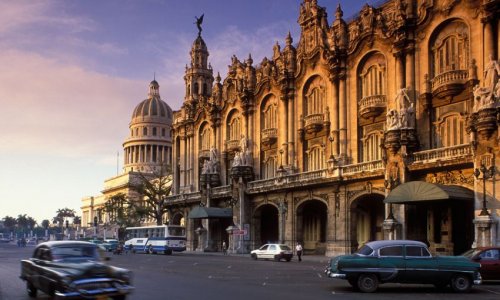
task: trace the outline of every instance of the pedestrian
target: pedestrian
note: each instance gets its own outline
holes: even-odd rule
[[[224,256],[225,255],[227,255],[227,246],[225,241],[223,241],[222,246]]]
[[[131,242],[128,246],[128,248],[131,253],[135,253],[133,249],[133,246]]]
[[[300,243],[298,242],[296,246],[296,252],[298,257],[298,261],[301,262],[302,260],[301,258],[303,249]]]

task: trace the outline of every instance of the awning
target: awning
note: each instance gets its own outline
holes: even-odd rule
[[[400,185],[390,192],[384,201],[385,203],[404,204],[408,204],[426,201],[449,200],[449,199],[460,200],[473,200],[474,196],[473,191],[460,186],[435,184],[419,181],[412,181]]]
[[[188,216],[188,218],[193,219],[203,219],[224,218],[232,218],[233,216],[232,209],[230,208],[207,207],[198,206],[191,210]]]

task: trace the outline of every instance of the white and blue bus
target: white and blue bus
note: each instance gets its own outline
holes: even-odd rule
[[[134,227],[126,227],[126,236],[127,240],[125,243],[126,250],[131,250],[136,253],[150,253],[152,254],[161,253],[169,255],[174,251],[179,252],[186,250],[186,231],[185,227],[177,225],[158,225],[154,226]]]

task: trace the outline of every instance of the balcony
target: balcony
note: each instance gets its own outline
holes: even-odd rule
[[[373,96],[368,96],[361,99],[358,104],[359,108],[359,113],[360,117],[367,119],[376,117],[380,115],[384,111],[387,106],[387,99],[385,95],[371,95]]]
[[[458,94],[463,91],[464,85],[468,80],[469,75],[467,70],[451,70],[437,75],[431,80],[432,94],[437,97],[442,98],[449,96],[453,96]]]
[[[199,157],[202,158],[200,157],[209,158],[210,156],[210,150],[208,149],[202,149],[204,150],[200,150],[199,153]]]
[[[318,132],[323,128],[324,116],[323,112],[318,114],[312,114],[305,117],[304,118],[304,126],[307,133],[311,133]]]
[[[413,155],[413,163],[408,167],[412,170],[420,169],[431,168],[438,166],[444,166],[458,164],[469,163],[473,163],[473,156],[472,149],[470,144],[463,144],[449,147],[434,149],[416,152]]]
[[[267,129],[263,129],[261,133],[261,141],[263,145],[268,146],[272,145],[273,144],[277,141],[278,136],[278,132],[277,128],[265,128]]]
[[[358,163],[357,164],[345,165],[342,169],[342,174],[343,176],[352,175],[359,173],[365,173],[365,174],[362,175],[367,175],[366,172],[367,173],[386,170],[384,168],[383,161],[381,160],[375,160],[377,161],[373,161]]]
[[[227,151],[231,151],[229,152],[235,151],[239,151],[240,147],[240,140],[227,140],[226,143],[226,147]]]

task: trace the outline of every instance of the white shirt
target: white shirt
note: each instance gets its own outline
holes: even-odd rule
[[[301,245],[299,243],[296,247],[296,251],[302,251],[303,250]]]

